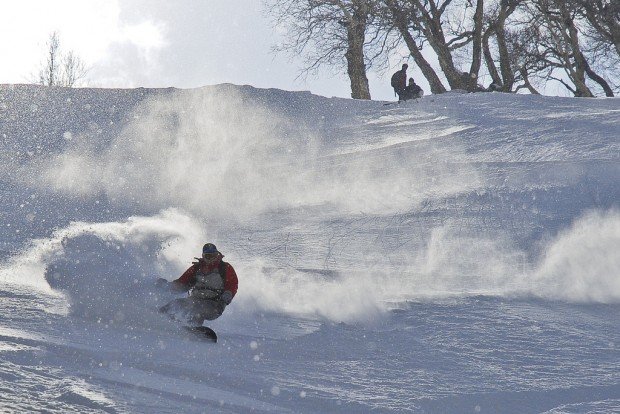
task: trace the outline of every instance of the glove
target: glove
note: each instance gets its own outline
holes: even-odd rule
[[[228,305],[231,303],[232,299],[232,293],[229,291],[224,291],[220,296],[220,300],[224,302],[227,306]]]

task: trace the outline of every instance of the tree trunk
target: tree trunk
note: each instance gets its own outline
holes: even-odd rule
[[[496,19],[484,33],[482,42],[484,55],[487,66],[494,83],[501,86],[500,90],[503,92],[511,92],[515,82],[515,75],[511,63],[511,57],[508,48],[506,37],[505,25],[508,17],[515,9],[516,5],[510,7],[506,1],[502,0],[498,14]],[[489,40],[492,35],[495,35],[499,56],[499,62],[501,77],[495,65],[495,61],[491,53]]]
[[[604,91],[607,97],[614,97],[613,91],[609,84],[599,75],[593,70],[591,68],[584,56],[580,53],[580,59],[582,63],[581,63],[584,67],[586,72],[591,79],[599,84]]]
[[[507,18],[515,9],[515,6],[509,11],[506,2],[502,1],[496,26],[496,38],[499,52],[500,66],[503,82],[502,87],[502,91],[507,92],[511,92],[515,81],[515,75],[511,63],[511,59],[507,44],[505,26]]]
[[[493,82],[497,85],[502,85],[503,88],[503,83],[495,64],[490,48],[489,41],[491,35],[495,29],[492,27],[485,31],[482,39],[482,43],[484,56],[486,65]]]
[[[520,71],[522,77],[524,81],[524,84],[530,93],[534,95],[541,95],[534,87],[529,80],[528,72],[526,68],[521,68]]]
[[[585,74],[586,70],[583,57],[579,43],[578,32],[573,18],[564,0],[554,0],[560,12],[561,21],[558,21],[558,25],[567,44],[571,50],[571,56],[567,56],[566,61],[569,72],[572,74],[572,79],[576,88],[575,95],[581,97],[593,97],[593,94],[586,84]]]
[[[349,34],[349,43],[347,52],[344,54],[347,61],[347,72],[350,79],[351,91],[351,97],[354,99],[364,99],[368,100],[372,98],[369,91],[369,85],[366,72],[363,49],[363,41],[358,43],[357,39],[353,40]]]
[[[350,16],[349,20],[346,25],[348,43],[347,52],[344,54],[347,62],[347,70],[351,86],[351,97],[354,99],[371,99],[366,71],[364,55],[364,45],[368,14],[368,9],[364,1],[354,5],[354,11]]]
[[[468,90],[473,91],[478,90],[478,78],[482,61],[482,43],[483,21],[484,0],[477,0],[476,9],[474,16],[474,32],[472,42],[473,40],[472,62],[469,73],[470,77]]]
[[[431,23],[432,27],[426,34],[427,40],[437,55],[440,66],[447,79],[449,84],[452,89],[468,89],[468,81],[462,72],[458,71],[455,67],[452,55],[448,46],[447,45],[441,24],[439,19],[434,19]]]
[[[416,23],[421,27],[424,34],[430,45],[436,54],[441,68],[451,88],[468,90],[471,83],[471,79],[467,73],[463,73],[457,70],[454,64],[453,58],[445,37],[442,26],[442,10],[438,9],[435,0],[431,0],[427,2],[430,11],[422,4],[420,0],[414,0],[411,5],[417,9],[414,19],[417,19]]]
[[[411,55],[419,68],[428,82],[432,93],[435,94],[439,94],[447,92],[447,91],[437,74],[432,67],[424,57],[418,47],[415,41],[409,32],[405,29],[401,34],[407,45]]]

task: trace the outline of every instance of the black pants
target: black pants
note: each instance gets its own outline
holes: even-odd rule
[[[220,300],[214,299],[201,299],[190,297],[174,300],[160,308],[160,311],[166,313],[176,319],[183,319],[191,326],[201,326],[205,320],[213,320],[221,316],[226,306],[226,304]]]
[[[405,94],[406,88],[394,88],[395,94],[399,97],[399,101],[401,101],[405,100]]]

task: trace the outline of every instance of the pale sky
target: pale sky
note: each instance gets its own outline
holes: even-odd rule
[[[262,0],[2,0],[0,11],[0,83],[32,83],[45,57],[47,39],[54,30],[59,33],[62,50],[71,50],[80,57],[89,69],[84,86],[103,87],[167,87],[190,88],[222,83],[246,84],[262,88],[276,88],[288,90],[307,90],[323,96],[350,97],[349,81],[343,68],[339,75],[329,70],[322,70],[316,78],[296,79],[303,59],[299,58],[292,60],[288,55],[274,55],[270,50],[280,36],[271,26],[269,19],[264,16]],[[372,99],[394,100],[394,96],[389,84],[389,74],[377,74],[370,72],[369,77]]]

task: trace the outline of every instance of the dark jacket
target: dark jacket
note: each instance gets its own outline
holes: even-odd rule
[[[405,89],[407,80],[406,68],[403,68],[392,75],[391,81],[391,85],[396,93],[400,95]]]
[[[420,86],[413,82],[408,85],[405,89],[401,95],[401,99],[404,100],[414,99],[423,96],[423,91]]]

